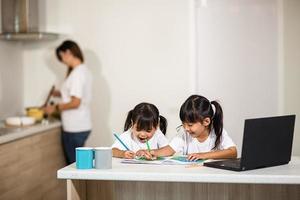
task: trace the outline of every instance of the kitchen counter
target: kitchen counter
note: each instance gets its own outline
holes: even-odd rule
[[[39,133],[55,128],[59,127],[61,126],[61,122],[58,120],[49,120],[49,122],[47,125],[39,123],[36,124],[31,126],[25,127],[5,128],[3,128],[3,122],[2,124],[2,128],[3,134],[0,134],[0,144],[2,144],[10,142],[16,140],[33,135]]]
[[[57,180],[56,175],[57,170],[65,166],[65,160],[61,140],[61,123],[58,121],[52,121],[47,125],[38,124],[24,128],[8,128],[2,129],[3,133],[0,137],[0,184],[0,199],[54,199],[61,200],[66,199],[66,186],[65,181]]]

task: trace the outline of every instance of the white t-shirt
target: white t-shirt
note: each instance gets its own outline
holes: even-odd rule
[[[81,64],[73,69],[73,70],[63,83],[61,88],[62,102],[65,103],[70,103],[72,95],[82,100],[79,107],[75,109],[66,110],[62,111],[62,118],[63,130],[69,132],[75,132],[86,131],[91,130],[92,125],[91,122],[90,105],[91,97],[92,77],[90,72],[88,68],[83,64]]]
[[[185,155],[193,153],[210,152],[214,148],[215,144],[216,136],[214,130],[211,131],[208,137],[204,142],[200,142],[195,138],[193,138],[190,134],[185,131],[181,129],[181,130],[172,140],[169,145],[170,145],[173,150],[178,153],[181,154]],[[222,150],[227,149],[230,147],[236,146],[232,140],[228,135],[225,129],[223,129],[222,136],[221,136],[219,145],[217,149],[218,150]]]
[[[131,151],[136,152],[141,149],[147,149],[147,144],[145,143],[140,142],[134,135],[131,131],[131,129],[130,129],[125,132],[119,135],[119,137],[122,141]],[[148,142],[149,145],[151,149],[156,149],[161,148],[168,145],[168,141],[164,134],[163,134],[158,128],[152,137]],[[112,148],[117,148],[124,151],[127,149],[117,140],[116,139],[112,146]]]

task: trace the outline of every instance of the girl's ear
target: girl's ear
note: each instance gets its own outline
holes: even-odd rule
[[[212,120],[208,117],[206,117],[205,119],[204,117],[203,124],[203,125],[207,127],[208,126],[210,125],[211,121]]]

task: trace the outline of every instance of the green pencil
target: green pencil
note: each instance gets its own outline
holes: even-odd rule
[[[146,142],[147,148],[149,152],[149,154],[151,150],[147,139]],[[152,160],[154,160],[153,156],[151,159]]]
[[[147,148],[150,153],[151,150],[147,139],[146,142]]]

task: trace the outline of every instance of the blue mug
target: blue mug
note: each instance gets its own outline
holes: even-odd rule
[[[77,169],[92,169],[93,167],[93,163],[94,153],[93,148],[87,147],[77,147],[76,150],[76,165]]]

